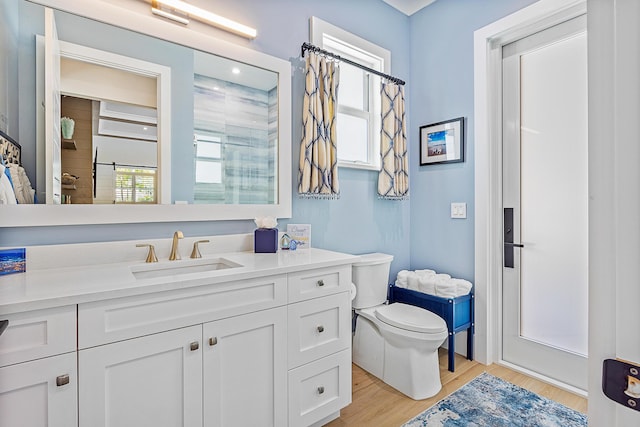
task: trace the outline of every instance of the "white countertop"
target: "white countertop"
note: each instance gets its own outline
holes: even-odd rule
[[[357,256],[313,248],[304,250],[286,251],[267,254],[248,252],[235,252],[211,254],[204,254],[201,260],[222,258],[241,265],[235,268],[140,279],[134,276],[132,269],[151,265],[160,267],[169,266],[188,265],[199,260],[184,259],[177,261],[160,260],[158,263],[146,264],[142,261],[120,262],[51,268],[29,269],[24,273],[0,276],[0,315],[26,311],[150,293],[253,278],[262,276],[282,274],[316,268],[350,264],[357,260]]]

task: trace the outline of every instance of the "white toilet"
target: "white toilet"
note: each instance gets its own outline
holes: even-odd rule
[[[437,350],[448,336],[446,324],[442,318],[427,310],[418,307],[400,303],[386,304],[390,266],[393,256],[379,253],[360,255],[360,261],[353,263],[352,276],[356,289],[355,297],[352,302],[357,315],[353,345],[353,362],[362,368],[413,399],[420,400],[436,395],[441,388]]]

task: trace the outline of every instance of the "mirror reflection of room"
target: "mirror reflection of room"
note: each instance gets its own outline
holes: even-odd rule
[[[21,146],[21,163],[35,190],[34,203],[60,204],[279,204],[278,73],[57,10],[53,11],[55,32],[47,30],[44,7],[25,0],[8,0],[0,16],[0,24],[10,22],[19,29],[5,40],[3,50],[15,60],[8,72],[0,72],[1,88],[22,87],[20,104],[6,106],[4,131]],[[55,111],[58,105],[47,105],[48,81],[54,75],[55,99],[60,101],[58,114],[49,121],[45,121],[46,111]],[[69,139],[61,134],[70,120],[75,130]],[[50,44],[60,46],[55,58],[48,62]],[[6,98],[11,105],[12,92]],[[47,136],[52,129],[56,137]]]
[[[65,138],[63,127],[61,158],[62,182],[62,203],[89,204],[140,203],[157,203],[156,187],[157,154],[156,139],[156,112],[155,108],[102,100],[95,100],[63,95],[61,102],[61,113],[63,117],[74,121],[74,132],[70,138]]]

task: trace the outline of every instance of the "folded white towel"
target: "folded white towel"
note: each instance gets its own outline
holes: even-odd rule
[[[436,274],[429,275],[423,275],[418,277],[418,283],[419,291],[423,293],[432,295],[436,295],[436,291],[435,287],[436,281]]]
[[[412,290],[419,291],[419,276],[414,272],[409,272],[408,276],[407,277],[407,288]]]
[[[472,284],[468,281],[463,279],[451,279],[451,281],[456,287],[456,293],[455,291],[456,296],[461,296],[469,294],[472,288]]]
[[[397,273],[397,278],[395,282],[395,285],[402,288],[406,288],[408,287],[407,278],[409,274],[409,270],[402,270]]]
[[[423,269],[421,270],[415,270],[415,273],[420,277],[428,275],[434,275],[437,273],[433,270],[427,269]]]
[[[455,297],[456,289],[456,285],[451,282],[451,276],[447,274],[436,274],[435,287],[436,295],[442,297],[446,298],[450,298]]]

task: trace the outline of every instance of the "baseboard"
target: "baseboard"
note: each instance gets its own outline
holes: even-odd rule
[[[588,398],[588,394],[587,391],[578,388],[546,376],[511,363],[503,360],[500,360],[495,363],[510,369],[524,374],[531,377],[547,383],[564,390],[585,398]]]
[[[321,427],[336,419],[340,417],[340,411],[338,411],[310,425],[309,427]]]

